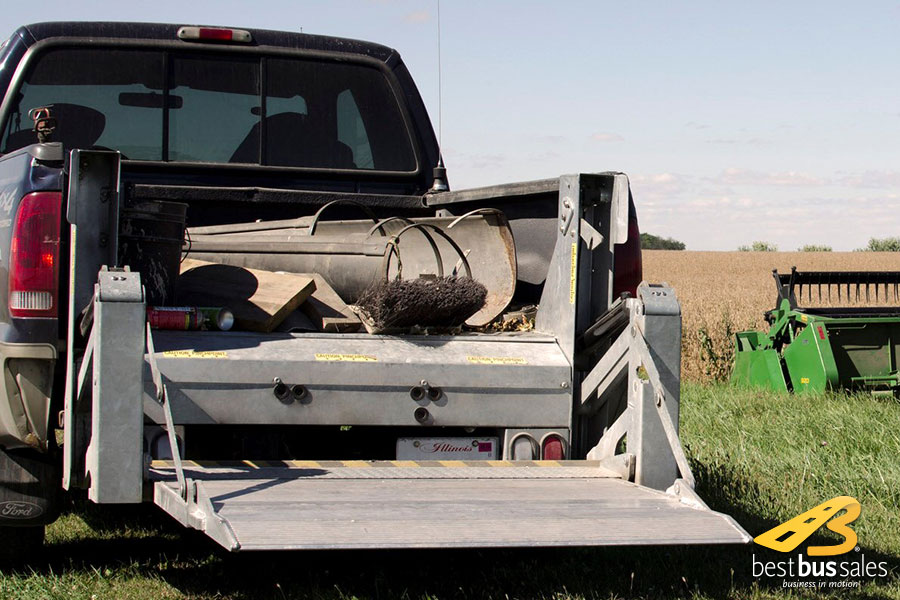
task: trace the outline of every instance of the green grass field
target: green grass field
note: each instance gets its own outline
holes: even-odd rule
[[[785,591],[780,578],[752,578],[750,556],[777,558],[759,546],[694,548],[489,550],[278,553],[226,555],[199,533],[182,531],[165,517],[148,508],[108,511],[79,505],[48,529],[45,554],[24,564],[4,566],[0,572],[0,598],[57,599],[120,599],[201,598],[205,599],[370,598],[442,599],[447,598],[555,599],[608,598],[722,598],[819,597],[825,593]],[[683,393],[681,434],[698,480],[698,492],[713,508],[731,514],[754,536],[836,495],[852,495],[860,501],[863,514],[853,525],[867,560],[888,562],[890,576],[862,583],[860,589],[833,591],[834,598],[900,598],[900,403],[863,395],[790,396],[737,390],[721,385],[687,385]]]

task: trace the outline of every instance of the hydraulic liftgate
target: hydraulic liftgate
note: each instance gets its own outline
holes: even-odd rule
[[[145,492],[152,492],[153,501],[185,526],[202,530],[228,550],[344,548],[380,548],[626,545],[745,543],[751,538],[728,516],[709,510],[693,492],[693,480],[667,407],[665,389],[645,337],[652,303],[629,298],[618,311],[629,323],[581,386],[582,407],[604,405],[607,392],[618,385],[627,385],[627,405],[583,461],[368,462],[364,461],[323,462],[299,461],[218,464],[181,461],[177,448],[172,398],[186,399],[201,378],[210,390],[218,385],[207,345],[186,350],[183,336],[149,331],[139,317],[144,306],[137,273],[102,271],[94,303],[94,325],[75,388],[82,391],[73,405],[89,408],[83,483],[96,502],[139,502]],[[135,365],[146,361],[144,387],[156,394],[152,402],[161,410],[174,454],[172,461],[153,461],[148,470],[140,444],[145,413],[142,395],[134,390]],[[174,381],[158,366],[170,352],[180,352],[179,367],[194,374],[191,382]],[[276,352],[268,360],[291,364],[309,341],[303,335],[283,336],[278,344],[295,344],[295,353]],[[551,368],[558,359],[549,340],[527,344],[549,356],[537,368]],[[222,362],[241,361],[241,350],[233,347]],[[627,452],[616,452],[625,436]],[[679,475],[673,482],[671,465]]]
[[[104,153],[83,153],[71,178],[69,219],[79,234],[73,237],[71,281],[101,272],[93,290],[74,287],[68,327],[73,331],[78,306],[92,305],[93,322],[81,361],[69,354],[65,416],[64,486],[88,488],[89,497],[97,503],[137,503],[149,498],[184,525],[201,530],[229,550],[747,543],[751,538],[728,516],[711,511],[693,492],[694,481],[677,436],[680,351],[680,309],[671,288],[642,285],[637,298],[626,298],[600,317],[579,342],[584,353],[599,357],[573,369],[571,325],[560,333],[402,337],[354,335],[151,332],[144,317],[145,305],[139,273],[101,269],[107,258],[81,235],[98,219],[87,207],[70,207],[80,190],[98,184],[90,169],[109,174],[118,164]],[[567,431],[578,423],[584,461],[307,462],[210,464],[181,461],[175,426],[192,423],[347,424],[408,425],[412,426],[477,424],[486,428],[553,427]],[[408,392],[400,410],[396,384],[422,372],[433,373],[452,401],[431,401],[425,422],[416,419]],[[558,261],[546,284],[562,289],[556,310],[572,310],[569,292],[575,273],[572,237],[564,225],[557,245]],[[165,426],[173,460],[150,462],[142,446],[144,425],[148,420]],[[291,374],[295,401],[287,404],[273,397],[272,373]],[[314,357],[324,351],[332,355],[373,355],[379,360],[353,363],[350,379],[345,368]],[[561,210],[580,210],[569,196],[560,202]]]

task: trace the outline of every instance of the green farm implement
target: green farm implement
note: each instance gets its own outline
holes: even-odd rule
[[[736,334],[735,361],[731,382],[740,385],[791,391],[820,391],[828,389],[863,389],[878,393],[899,393],[898,354],[900,350],[900,306],[883,306],[879,304],[900,302],[900,272],[832,272],[818,271],[802,272],[793,267],[790,273],[782,274],[772,271],[778,290],[777,308],[766,313],[769,331],[744,331]],[[799,301],[812,301],[814,295],[823,307],[800,307]],[[834,307],[835,300],[845,305]]]

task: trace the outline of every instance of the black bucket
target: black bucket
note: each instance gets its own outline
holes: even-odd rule
[[[129,265],[131,270],[140,272],[148,305],[166,305],[174,300],[175,283],[180,271],[181,253],[185,230],[187,204],[161,201],[150,201],[123,208],[120,215],[119,246],[120,265]]]

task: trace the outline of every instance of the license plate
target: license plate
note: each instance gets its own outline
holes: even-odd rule
[[[414,438],[399,438],[397,442],[397,460],[496,460],[498,456],[499,438],[495,437],[416,437]]]

